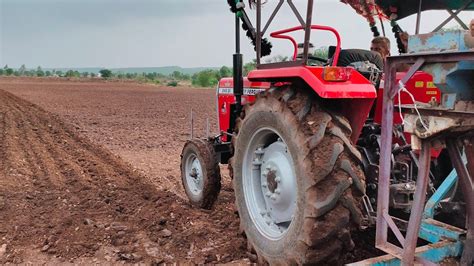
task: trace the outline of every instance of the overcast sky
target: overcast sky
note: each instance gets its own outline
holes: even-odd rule
[[[223,0],[27,0],[0,0],[0,65],[8,64],[13,67],[19,67],[22,63],[29,67],[41,66],[46,67],[147,67],[177,65],[187,67],[232,65],[232,54],[234,50],[234,18],[228,9],[227,1]],[[336,0],[315,0],[314,23],[332,26],[339,30],[343,41],[343,47],[360,48],[367,48],[371,38],[371,33],[365,19],[359,16],[349,7]],[[289,8],[285,4],[270,31],[298,25],[297,21]],[[429,31],[447,17],[447,12],[427,12],[424,17],[422,30]],[[311,38],[316,47],[333,44],[334,40],[329,34],[316,34]],[[272,41],[275,47],[273,54],[288,55],[292,53],[290,43],[278,41]],[[249,61],[254,57],[253,48],[243,36],[242,45],[245,61]],[[399,22],[411,34],[414,30],[414,17]],[[472,18],[472,13],[467,13],[461,17],[466,22]],[[306,0],[294,0],[298,6],[303,7]],[[263,9],[270,12],[273,0]],[[253,10],[248,15],[254,16]]]

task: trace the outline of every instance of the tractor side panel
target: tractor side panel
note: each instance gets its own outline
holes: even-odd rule
[[[231,126],[231,121],[234,104],[235,105],[236,101],[235,97],[233,93],[233,78],[225,78],[220,80],[217,90],[217,110],[218,114],[219,128],[220,132],[225,132],[232,133],[228,130]],[[244,95],[242,95],[242,104],[244,105],[255,101],[255,95],[270,88],[270,84],[262,82],[251,82],[244,78]],[[221,140],[226,143],[229,140],[228,135],[222,133]]]
[[[360,98],[369,99],[375,99],[377,95],[375,88],[366,78],[356,71],[353,71],[349,80],[345,81],[327,81],[323,80],[323,67],[297,66],[299,67],[291,67],[271,69],[260,69],[251,71],[248,76],[248,79],[253,82],[259,81],[262,82],[289,82],[302,80],[318,94],[321,98],[328,99],[341,99],[345,98],[350,99]]]

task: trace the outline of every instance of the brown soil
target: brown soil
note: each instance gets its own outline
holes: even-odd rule
[[[210,211],[195,210],[187,202],[180,180],[179,156],[185,141],[189,139],[191,110],[195,111],[195,134],[205,136],[206,119],[209,118],[211,132],[218,132],[215,108],[215,90],[184,87],[173,88],[119,81],[13,78],[0,78],[0,263],[71,263],[162,262],[224,263],[233,262],[246,262],[256,257],[246,251],[246,241],[239,231],[239,223],[234,204],[233,191],[226,167],[222,167],[222,189],[214,209]],[[357,249],[349,255],[347,261],[362,259],[378,252]]]
[[[196,124],[203,127],[206,114],[213,118],[210,123],[215,127],[213,98],[214,90],[174,89],[126,83],[88,82],[74,82],[58,80],[20,79],[0,79],[0,183],[0,263],[40,262],[66,262],[83,263],[115,261],[136,262],[228,262],[245,259],[246,255],[245,241],[239,232],[229,180],[225,180],[223,190],[215,208],[207,212],[194,209],[183,199],[179,179],[179,153],[187,136],[189,111],[193,108],[198,112]],[[34,103],[33,104],[4,91],[9,91]],[[197,132],[203,135],[204,129]]]

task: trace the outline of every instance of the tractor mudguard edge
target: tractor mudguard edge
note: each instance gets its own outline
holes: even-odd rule
[[[350,121],[353,132],[350,138],[355,144],[365,123],[375,100],[378,96],[374,85],[359,73],[354,70],[349,80],[340,82],[330,82],[323,80],[322,76],[323,72],[323,67],[317,67],[299,66],[297,67],[292,67],[272,69],[260,69],[252,71],[248,74],[248,79],[253,82],[259,81],[262,82],[269,82],[273,83],[282,81],[287,82],[290,80],[304,83],[314,91],[317,95],[331,103],[330,105],[336,107],[335,110]]]

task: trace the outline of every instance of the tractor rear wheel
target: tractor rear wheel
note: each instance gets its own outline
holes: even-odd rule
[[[343,253],[353,248],[350,231],[352,226],[360,224],[362,219],[360,199],[365,192],[365,179],[360,166],[360,154],[350,142],[351,127],[344,118],[323,110],[313,94],[290,87],[270,90],[258,96],[254,104],[246,107],[243,118],[238,121],[237,136],[233,139],[234,153],[230,168],[233,172],[236,205],[240,216],[241,228],[247,236],[249,247],[256,252],[259,262],[267,262],[271,264],[342,264]]]
[[[214,150],[212,144],[208,141],[200,139],[193,139],[186,142],[181,154],[181,178],[185,192],[191,203],[193,205],[199,208],[210,209],[216,200],[221,188],[221,178],[219,164]]]

